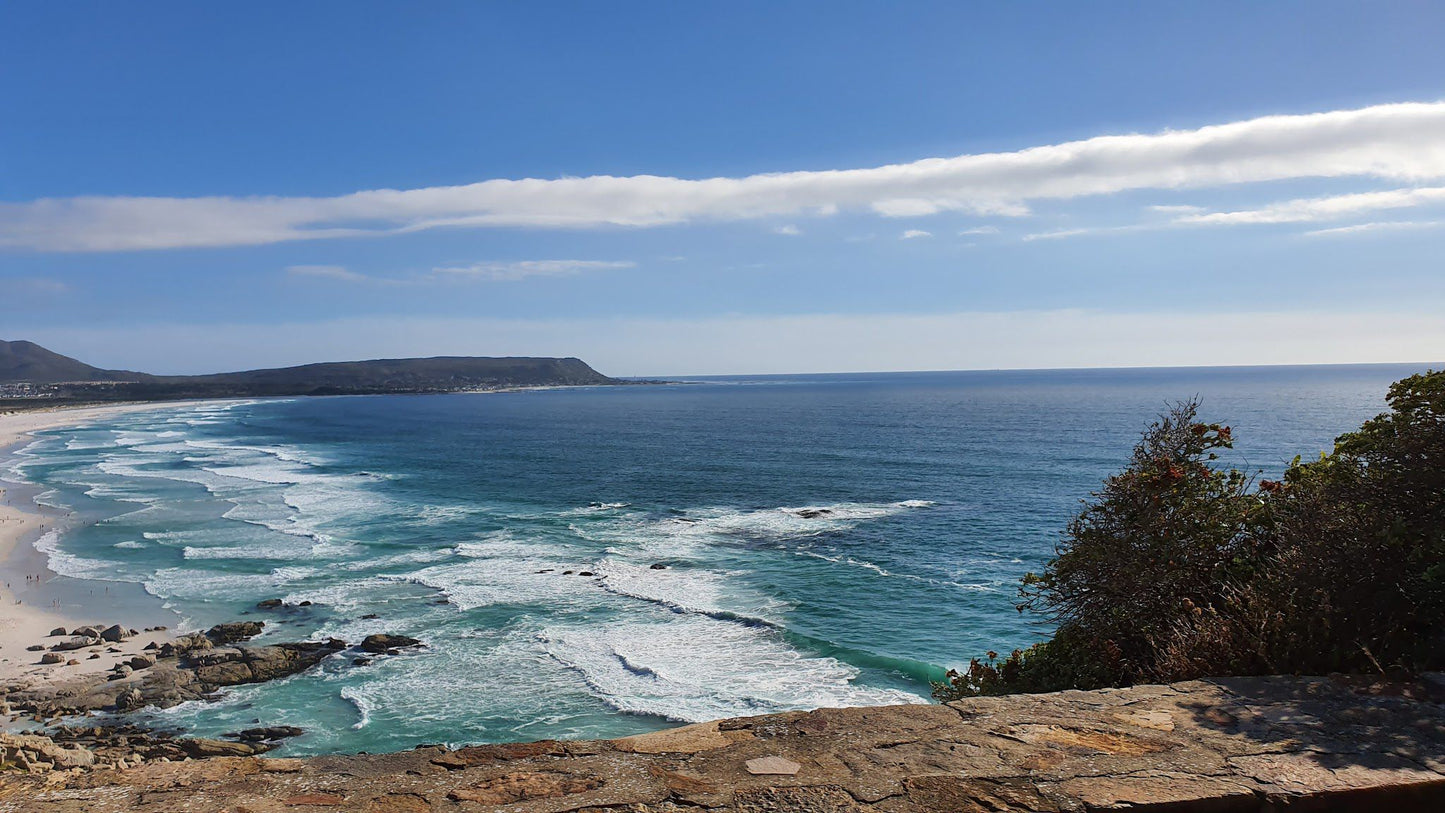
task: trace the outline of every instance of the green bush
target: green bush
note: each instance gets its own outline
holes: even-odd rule
[[[1391,411],[1340,437],[1333,452],[1307,464],[1296,459],[1282,482],[1261,481],[1256,489],[1245,474],[1215,466],[1216,450],[1232,445],[1231,428],[1196,421],[1197,401],[1177,405],[1146,430],[1125,471],[1111,477],[1069,524],[1059,549],[1042,574],[1025,576],[1020,609],[1042,613],[1057,625],[1053,639],[1000,659],[993,653],[935,687],[938,698],[1045,691],[1179,680],[1208,675],[1438,668],[1445,665],[1445,372],[1429,372],[1395,383],[1388,394]]]
[[[1280,668],[1294,672],[1412,670],[1445,667],[1445,372],[1431,372],[1401,380],[1391,387],[1387,400],[1392,409],[1337,439],[1334,452],[1310,463],[1295,462],[1280,485],[1269,484],[1271,551],[1249,597],[1258,606],[1267,607],[1274,622],[1269,643],[1284,656],[1275,658]]]

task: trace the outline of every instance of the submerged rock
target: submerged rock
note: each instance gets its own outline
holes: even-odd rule
[[[819,518],[833,513],[831,509],[803,509],[795,512],[795,515],[801,518],[810,519]]]
[[[421,646],[422,641],[407,636],[384,634],[374,634],[366,637],[359,646],[364,651],[377,654],[388,653],[396,649]]]
[[[236,732],[226,733],[225,737],[246,742],[255,742],[272,741],[299,736],[304,733],[303,729],[293,726],[271,726],[251,728]]]

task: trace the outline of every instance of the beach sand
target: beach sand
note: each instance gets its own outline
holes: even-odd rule
[[[26,650],[37,643],[48,647],[68,638],[48,637],[52,630],[63,626],[68,630],[87,624],[120,625],[139,629],[160,623],[167,614],[157,605],[147,612],[114,600],[104,585],[90,592],[95,598],[78,607],[73,601],[59,606],[34,606],[33,601],[53,574],[45,566],[45,557],[33,547],[36,538],[59,523],[57,518],[43,514],[28,496],[9,484],[0,483],[0,682],[10,683],[65,679],[92,672],[102,672],[141,652],[148,643],[169,641],[174,635],[169,631],[143,633],[119,643],[62,653],[67,660],[78,660],[76,664],[41,665],[39,661],[44,652]],[[131,404],[8,413],[0,413],[0,459],[28,440],[30,433],[55,427],[79,424],[121,413],[184,406],[186,401],[161,404]]]

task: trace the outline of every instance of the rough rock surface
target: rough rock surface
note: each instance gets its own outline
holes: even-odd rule
[[[395,754],[282,759],[226,757],[107,770],[0,774],[0,812],[107,813],[114,811],[458,811],[664,813],[715,811],[802,813],[1155,810],[1159,811],[1374,810],[1445,810],[1445,709],[1438,683],[1376,684],[1345,678],[1240,678],[1113,690],[975,699],[941,706],[829,709],[718,721],[620,740],[502,744],[450,750],[432,746]],[[748,761],[771,758],[799,765],[794,775],[748,773]]]

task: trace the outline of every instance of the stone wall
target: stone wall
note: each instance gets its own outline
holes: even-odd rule
[[[1293,677],[1226,679],[1114,690],[976,699],[945,705],[822,710],[719,721],[613,741],[544,742],[303,759],[219,758],[100,771],[77,768],[42,775],[0,774],[0,811],[67,813],[134,810],[275,813],[282,811],[513,811],[520,813],[575,811],[776,811],[782,813],[1152,810],[1173,811],[1445,810],[1445,681],[1435,677],[1411,684]]]

